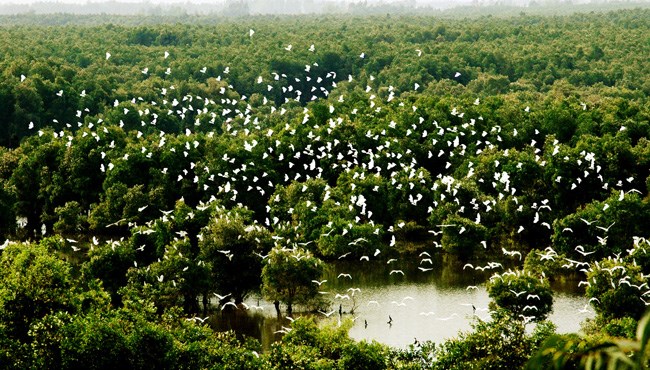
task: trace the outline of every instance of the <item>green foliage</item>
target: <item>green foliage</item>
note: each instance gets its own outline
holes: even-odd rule
[[[265,264],[262,270],[262,293],[269,301],[279,301],[285,303],[289,312],[291,312],[293,304],[304,304],[315,298],[318,294],[318,286],[311,281],[315,280],[319,280],[323,270],[323,263],[318,259],[312,256],[308,251],[300,249],[287,249],[275,247],[270,251],[268,256],[265,260]]]
[[[314,369],[387,369],[387,363],[388,351],[386,347],[375,342],[369,343],[365,341],[356,342],[347,335],[347,331],[351,322],[347,322],[338,328],[331,324],[319,328],[314,321],[301,318],[293,322],[291,331],[284,336],[281,343],[274,344],[269,355],[269,360],[273,369],[297,368]]]
[[[160,322],[152,321],[140,312],[123,309],[104,312],[94,312],[84,315],[72,315],[62,312],[47,316],[31,328],[33,361],[34,368],[87,369],[111,369],[117,366],[124,369],[185,369],[215,367],[222,368],[256,368],[265,367],[265,362],[250,351],[258,347],[239,344],[231,333],[216,334],[206,327],[200,327],[185,320],[172,311],[166,313]]]
[[[566,257],[562,254],[558,254],[548,247],[546,250],[542,251],[535,249],[531,250],[525,257],[523,270],[533,274],[542,275],[552,281],[563,274],[563,267]]]
[[[597,315],[594,319],[585,319],[581,324],[581,334],[594,340],[611,337],[616,337],[632,339],[635,337],[638,323],[638,320],[630,317],[626,317],[610,319],[605,318],[601,315]]]
[[[231,294],[236,303],[261,286],[266,298],[292,306],[315,298],[323,264],[314,256],[332,259],[349,252],[354,256],[397,253],[406,244],[438,236],[445,251],[464,259],[528,250],[523,272],[504,273],[487,284],[495,305],[509,311],[511,323],[499,315],[492,323],[477,323],[475,332],[440,346],[424,345],[396,359],[395,367],[483,368],[520,366],[539,341],[524,334],[522,321],[544,319],[553,306],[547,280],[575,261],[602,261],[586,270],[587,291],[605,333],[626,336],[645,308],[644,290],[650,262],[646,249],[650,221],[649,62],[647,9],[556,17],[520,16],[445,20],[423,17],[249,18],[244,22],[193,16],[173,24],[147,17],[115,18],[103,26],[78,26],[74,22],[97,22],[96,17],[2,17],[7,22],[72,23],[64,26],[5,26],[0,32],[0,171],[0,364],[15,368],[155,368],[261,367],[352,368],[390,368],[384,347],[352,341],[340,332],[299,323],[269,358],[259,357],[227,335],[217,335],[180,317],[209,307],[211,293]],[[577,353],[588,348],[572,337],[562,337],[556,341]],[[89,244],[73,256],[61,235]],[[225,13],[248,14],[248,4],[233,4]],[[41,243],[9,244],[6,239],[37,240]],[[366,4],[356,4],[349,11],[369,10]],[[79,272],[70,262],[83,259]]]
[[[650,316],[646,314],[638,323],[635,339],[631,340],[612,337],[601,340],[592,340],[588,338],[580,338],[575,334],[550,336],[543,344],[527,364],[527,368],[532,369],[542,368],[557,369],[573,368],[578,369],[648,369],[648,355],[647,348],[650,337]]]
[[[508,310],[512,317],[523,322],[536,321],[544,320],[551,311],[553,302],[552,292],[548,280],[543,279],[539,276],[527,271],[509,271],[500,275],[496,275],[491,278],[487,287],[489,296],[491,297],[495,306]]]
[[[289,221],[291,225],[297,227],[297,232],[304,241],[309,241],[316,240],[319,236],[320,229],[328,222],[327,220],[331,213],[327,214],[320,209],[329,195],[330,191],[326,182],[321,179],[311,179],[304,182],[293,182],[287,186],[278,186],[269,201],[270,211],[270,217],[277,218],[278,222],[274,219],[274,224],[283,221]]]
[[[549,322],[539,322],[532,333],[528,334],[522,321],[513,318],[509,312],[497,311],[490,321],[483,321],[479,319],[472,324],[474,331],[462,334],[456,339],[449,340],[436,348],[434,353],[435,359],[432,368],[437,369],[490,369],[521,368],[527,361],[531,353],[549,336],[554,333],[554,326]]]
[[[197,264],[191,257],[191,247],[188,238],[175,240],[167,246],[161,259],[146,266],[129,268],[126,274],[127,284],[117,291],[122,295],[122,300],[134,303],[150,302],[157,308],[159,312],[176,307],[181,308],[188,313],[194,313],[199,312],[198,298],[201,293],[206,297],[209,281],[209,269],[203,264]]]
[[[528,220],[531,210],[491,203],[489,211],[468,206],[456,195],[436,192],[434,182],[450,176],[465,183],[477,205],[497,199],[516,204],[547,199],[552,210],[544,222],[569,216],[587,203],[602,202],[612,189],[646,193],[648,110],[642,46],[633,43],[648,27],[640,21],[648,10],[552,18],[521,16],[506,19],[446,20],[432,29],[427,18],[347,18],[322,20],[313,18],[252,19],[247,27],[261,30],[251,39],[235,24],[205,20],[210,25],[111,25],[107,27],[8,27],[2,30],[3,39],[14,40],[0,46],[5,61],[0,67],[3,84],[0,97],[4,120],[0,143],[19,150],[5,154],[7,167],[2,169],[1,214],[28,217],[28,230],[14,230],[8,215],[0,227],[23,238],[38,234],[40,227],[72,230],[86,222],[94,232],[123,219],[113,231],[126,234],[128,222],[144,223],[159,217],[158,209],[170,209],[181,196],[192,206],[216,196],[228,209],[239,203],[254,211],[254,219],[276,229],[289,220],[303,243],[318,240],[330,218],[361,225],[370,224],[383,229],[402,221],[428,227],[427,218],[437,224],[452,216],[474,220],[479,214],[490,231],[487,242],[515,237],[524,249],[548,247],[549,230]],[[352,240],[324,241],[320,255],[334,257]],[[618,229],[606,249],[610,249],[634,231]],[[637,211],[633,204],[622,204],[613,218]],[[289,34],[296,49],[289,53],[281,47]],[[567,252],[574,246],[557,236],[554,241]],[[345,28],[346,42],[321,36],[338,34]],[[317,39],[320,43],[313,54],[302,47]],[[78,202],[83,218],[73,220],[74,202]],[[319,78],[329,89],[310,89]],[[590,29],[603,33],[595,46]],[[360,53],[372,48],[372,58],[357,58]],[[573,191],[570,180],[584,177]],[[507,54],[500,51],[504,39],[510,48]],[[583,171],[601,167],[587,177]],[[583,158],[593,152],[595,163]],[[281,194],[283,205],[271,199]],[[325,205],[327,191],[333,204]]]
[[[273,245],[270,233],[264,228],[258,225],[250,224],[250,219],[235,212],[230,212],[213,218],[202,232],[203,237],[199,243],[200,251],[198,258],[207,263],[210,269],[209,286],[205,289],[210,289],[224,295],[230,293],[237,304],[242,302],[250,292],[258,289],[261,283],[262,261],[261,256],[268,254]],[[191,284],[196,284],[198,279],[190,279]],[[243,270],[242,266],[247,266]]]
[[[597,313],[605,319],[610,320],[616,318],[632,317],[636,320],[640,319],[646,308],[643,296],[642,287],[647,287],[647,278],[641,275],[641,268],[635,264],[622,261],[618,259],[605,259],[593,264],[586,277],[589,284],[586,290],[586,296],[593,300],[592,304]]]
[[[121,301],[118,291],[120,288],[126,285],[127,281],[126,275],[129,268],[134,267],[133,261],[136,260],[136,252],[130,245],[119,243],[107,243],[92,248],[89,252],[89,259],[83,263],[81,270],[85,280],[99,279],[102,283],[103,287],[111,294],[112,300],[114,305],[119,306]]]
[[[448,252],[457,255],[462,260],[466,260],[473,255],[475,250],[481,246],[481,242],[486,240],[487,236],[487,228],[484,226],[466,218],[458,216],[450,216],[443,223],[450,226],[445,226],[443,230],[442,243],[443,249]]]
[[[85,219],[82,213],[82,209],[79,203],[75,201],[69,201],[64,206],[55,208],[55,213],[58,217],[58,221],[55,222],[53,228],[54,232],[62,234],[74,234],[84,229]]]
[[[26,341],[31,323],[53,312],[60,310],[68,310],[74,312],[78,308],[74,298],[76,287],[72,277],[70,264],[56,257],[53,252],[42,245],[27,243],[11,244],[4,250],[0,256],[0,323],[5,326],[9,338]]]
[[[419,342],[411,344],[405,349],[391,348],[390,359],[390,367],[397,369],[431,369],[435,367],[434,357],[436,352],[436,344],[431,341]]]
[[[576,249],[580,245],[585,253],[590,253],[589,258],[594,259],[602,258],[613,253],[619,253],[623,252],[622,246],[627,245],[636,236],[645,235],[646,227],[650,222],[650,206],[647,200],[636,194],[626,194],[622,191],[614,193],[604,201],[595,201],[574,213],[558,220],[555,225],[555,230],[552,240],[558,250],[572,257],[583,258]],[[572,232],[564,229],[569,228]]]
[[[72,265],[56,257],[58,253],[53,247],[59,242],[57,238],[42,239],[40,244],[28,243],[10,244],[2,253],[0,263],[2,267],[0,274],[0,341],[3,347],[0,351],[3,367],[9,368],[48,367],[40,363],[50,354],[41,354],[35,337],[38,330],[50,332],[46,347],[60,341],[61,337],[51,331],[56,329],[57,325],[76,315],[82,315],[86,312],[94,310],[103,310],[109,307],[110,298],[107,293],[91,281],[87,283],[76,281],[73,277]]]
[[[602,328],[603,333],[613,337],[634,338],[636,332],[636,328],[638,324],[638,320],[630,317],[624,317],[622,318],[616,318],[611,320],[605,324]]]
[[[367,256],[373,254],[375,250],[382,247],[382,232],[378,227],[367,223],[359,224],[341,219],[334,219],[327,225],[321,228],[322,233],[317,240],[318,251],[326,258],[335,258],[348,252],[352,252],[352,256],[356,257]]]

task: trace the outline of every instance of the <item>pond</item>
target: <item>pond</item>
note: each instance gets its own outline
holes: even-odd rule
[[[463,264],[442,262],[440,258],[421,264],[419,258],[411,260],[393,261],[389,264],[385,261],[339,262],[330,265],[322,280],[328,280],[321,285],[322,296],[332,302],[329,309],[316,314],[295,312],[293,318],[309,314],[321,320],[353,320],[353,325],[349,332],[350,336],[358,340],[374,340],[395,347],[405,348],[416,340],[431,340],[438,343],[458,335],[459,331],[468,331],[475,315],[483,319],[489,318],[488,307],[490,301],[484,284],[492,273],[504,270],[499,269],[481,272],[469,268],[463,269]],[[263,348],[268,349],[273,342],[281,338],[283,327],[290,327],[290,318],[277,318],[272,304],[254,296],[245,301],[248,305],[260,306],[264,309],[254,308],[214,315],[210,320],[213,327],[218,330],[233,330],[239,334],[253,337],[261,341]],[[579,332],[581,321],[595,316],[591,308],[585,310],[588,301],[578,287],[576,278],[567,277],[553,284],[554,294],[553,312],[549,317],[557,326],[558,333]],[[434,268],[423,272],[420,268]]]

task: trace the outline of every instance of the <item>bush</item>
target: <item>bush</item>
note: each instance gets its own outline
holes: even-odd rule
[[[499,275],[493,276],[486,286],[490,297],[494,301],[491,304],[509,311],[513,317],[523,322],[544,320],[552,310],[553,299],[550,285],[547,280],[543,280],[536,276],[524,271],[512,271]]]

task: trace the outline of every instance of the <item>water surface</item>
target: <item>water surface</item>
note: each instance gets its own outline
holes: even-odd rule
[[[320,286],[322,295],[332,303],[324,313],[311,314],[297,310],[293,316],[312,315],[321,320],[328,320],[336,324],[340,320],[354,320],[349,333],[351,337],[360,340],[374,340],[391,346],[404,348],[415,341],[431,340],[438,343],[471,329],[470,323],[477,318],[489,319],[488,306],[490,301],[484,283],[494,272],[504,271],[500,269],[482,272],[468,268],[464,269],[461,263],[445,263],[436,258],[431,263],[419,263],[420,259],[387,262],[383,261],[351,261],[332,264],[322,279],[328,280]],[[212,324],[219,330],[234,330],[241,334],[251,336],[261,341],[264,348],[268,349],[273,342],[281,337],[283,328],[290,327],[290,320],[283,317],[278,319],[272,304],[254,296],[245,301],[250,305],[259,305],[265,308],[220,314],[213,317]],[[568,278],[553,284],[554,292],[553,312],[548,318],[557,325],[557,331],[563,333],[579,331],[582,320],[594,316],[593,311],[583,312],[588,301],[577,287],[577,281]],[[434,268],[429,271],[422,271],[417,267]],[[339,274],[350,274],[351,278],[343,276]]]

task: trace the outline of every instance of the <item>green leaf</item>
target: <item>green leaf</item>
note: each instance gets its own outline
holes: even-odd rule
[[[639,322],[637,330],[637,338],[640,342],[640,346],[639,353],[637,357],[637,363],[639,367],[642,367],[645,362],[646,356],[645,357],[646,350],[650,336],[650,314],[646,313]]]

